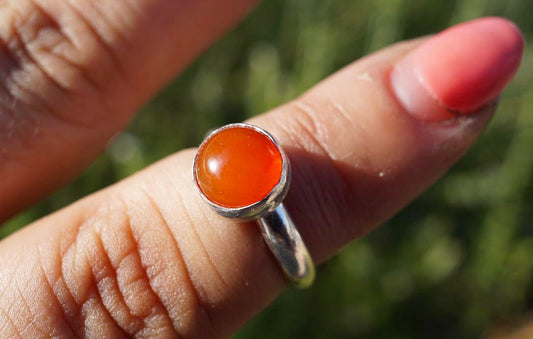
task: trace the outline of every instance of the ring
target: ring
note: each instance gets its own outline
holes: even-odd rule
[[[287,279],[295,286],[299,288],[309,287],[314,282],[315,270],[312,259],[294,223],[290,217],[282,202],[288,192],[290,181],[290,166],[289,159],[275,139],[267,131],[249,124],[237,123],[224,126],[210,133],[200,146],[194,160],[193,175],[196,189],[211,208],[224,217],[235,218],[246,221],[256,220],[266,243],[277,260]]]

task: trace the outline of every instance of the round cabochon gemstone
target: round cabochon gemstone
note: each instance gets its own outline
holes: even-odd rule
[[[248,206],[263,200],[280,181],[283,161],[281,153],[275,143],[266,135],[250,127],[240,126],[238,125],[221,130],[207,139],[201,146],[196,158],[195,167],[195,179],[199,188],[206,198],[216,205],[228,208],[240,208]]]

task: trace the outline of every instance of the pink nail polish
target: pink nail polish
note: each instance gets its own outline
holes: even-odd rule
[[[460,24],[443,31],[423,44],[397,63],[391,73],[391,86],[400,102],[409,113],[423,120],[438,121],[449,119],[459,114],[467,115],[473,113],[496,98],[514,75],[520,63],[524,45],[522,36],[518,28],[511,22],[503,18],[487,17]]]

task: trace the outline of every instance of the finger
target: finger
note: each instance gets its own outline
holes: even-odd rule
[[[281,291],[284,281],[280,270],[264,243],[256,226],[219,217],[207,207],[192,186],[191,166],[195,151],[189,150],[177,154],[108,189],[104,190],[34,224],[4,241],[0,246],[0,280],[5,292],[0,301],[5,333],[23,333],[29,336],[50,333],[103,337],[121,334],[142,336],[176,334],[182,337],[225,337],[261,309]],[[516,69],[522,52],[522,39],[516,27],[502,19],[487,19],[454,28],[426,42],[416,41],[396,45],[353,64],[326,80],[299,99],[252,121],[274,134],[287,152],[293,166],[293,182],[286,204],[316,262],[324,261],[349,240],[367,231],[392,215],[449,168],[478,136],[492,114],[495,98],[477,93],[470,96],[469,106],[478,106],[472,111],[455,111],[452,118],[442,113],[451,111],[447,94],[463,90],[478,78],[493,84],[484,93],[498,93]],[[443,92],[430,77],[431,71],[417,69],[426,47],[445,43],[450,40],[466,45],[483,41],[466,57],[457,52],[430,56],[447,65],[447,72],[458,72],[454,65],[470,62],[472,79],[450,86]],[[512,63],[506,72],[494,74],[489,69]],[[496,51],[492,57],[482,62],[487,46]],[[410,67],[415,67],[419,77],[411,77]]]
[[[200,1],[166,0],[105,1],[16,0],[1,3],[0,12],[0,175],[3,179],[0,183],[0,222],[20,209],[72,178],[98,154],[113,135],[127,124],[133,114],[144,102],[223,32],[237,21],[253,4],[253,0]]]

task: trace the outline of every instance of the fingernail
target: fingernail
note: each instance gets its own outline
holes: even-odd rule
[[[513,23],[503,18],[487,17],[457,25],[441,32],[410,53],[396,64],[391,73],[391,86],[398,100],[410,114],[420,119],[428,121],[442,121],[461,115],[469,115],[495,100],[516,72],[522,56],[524,44],[521,32]]]

